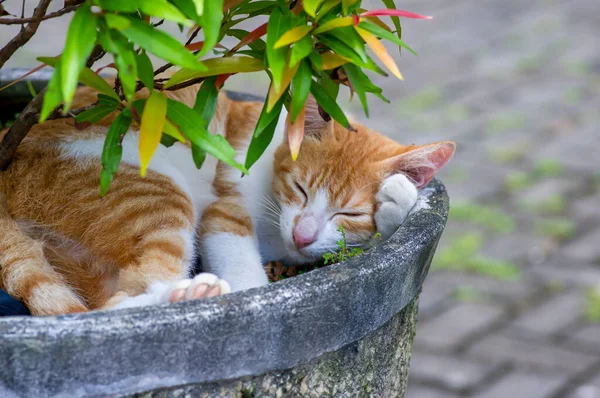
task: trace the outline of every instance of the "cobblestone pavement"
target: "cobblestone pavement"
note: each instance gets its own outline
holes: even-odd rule
[[[585,314],[595,309],[586,292],[593,286],[600,286],[600,25],[599,0],[397,0],[399,8],[436,16],[432,21],[404,21],[404,38],[420,55],[403,54],[399,64],[406,81],[379,80],[392,104],[371,100],[371,125],[405,143],[424,143],[446,139],[455,140],[459,147],[450,167],[440,175],[450,191],[452,211],[449,222],[421,296],[420,319],[414,349],[408,398],[465,397],[535,398],[540,397],[600,398],[600,324],[590,323]],[[54,56],[52,44],[58,53],[64,34],[64,22],[51,22],[28,50],[12,61],[12,65],[31,65],[37,50]],[[258,73],[256,78],[231,80],[228,87],[265,93],[267,79]],[[357,100],[349,107],[359,116]],[[371,0],[370,8],[382,4]]]

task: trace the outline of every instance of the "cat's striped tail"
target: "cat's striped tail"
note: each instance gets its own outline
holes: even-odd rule
[[[3,195],[0,191],[0,287],[14,297],[24,302],[33,315],[53,315],[87,311],[85,304],[69,287],[62,276],[53,269],[44,256],[42,243],[29,237],[10,216],[6,208]]]

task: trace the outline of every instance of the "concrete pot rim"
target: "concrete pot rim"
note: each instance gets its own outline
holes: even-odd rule
[[[81,395],[127,394],[180,385],[235,379],[293,367],[361,339],[402,310],[417,294],[428,271],[431,259],[446,222],[448,211],[448,197],[442,183],[434,179],[420,194],[417,205],[400,229],[387,241],[353,259],[259,288],[211,299],[167,305],[54,317],[0,317],[0,396],[29,395],[35,393]]]

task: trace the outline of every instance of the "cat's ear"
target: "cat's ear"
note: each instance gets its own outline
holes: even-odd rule
[[[450,141],[444,141],[436,143],[420,146],[415,146],[408,150],[408,151],[384,161],[384,166],[390,174],[401,173],[405,175],[413,181],[418,189],[428,184],[434,176],[452,157],[455,151],[455,143]]]
[[[309,95],[305,104],[305,128],[304,132],[306,136],[313,136],[319,138],[333,131],[333,121],[331,117],[319,108],[317,102],[313,96]]]

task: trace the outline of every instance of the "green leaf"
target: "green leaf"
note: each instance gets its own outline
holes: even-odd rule
[[[292,96],[290,117],[292,122],[294,122],[305,103],[311,88],[312,78],[312,71],[308,61],[304,60],[300,64],[298,69],[295,75],[292,79]]]
[[[345,64],[343,67],[350,82],[353,90],[357,93],[367,117],[369,117],[368,104],[366,96],[366,92],[371,92],[386,102],[390,102],[386,98],[381,95],[382,89],[373,84],[370,80],[367,75],[362,72],[360,68],[352,64]]]
[[[204,128],[206,121],[195,111],[184,104],[175,100],[169,99],[168,101],[167,114],[172,123],[177,126],[182,133],[194,144],[198,145],[202,149],[216,158],[229,165],[236,168],[244,173],[248,172],[244,167],[236,162],[234,158],[236,152],[222,135],[211,134]]]
[[[173,37],[141,21],[129,18],[130,26],[126,28],[123,28],[119,31],[131,41],[147,51],[176,65],[195,70],[206,70],[206,67],[196,59],[194,55],[184,47],[182,43]]]
[[[79,123],[83,122],[96,123],[116,110],[118,108],[115,106],[111,106],[103,105],[99,105],[81,113],[76,116],[75,119]]]
[[[247,44],[252,50],[257,51],[262,51],[262,57],[258,58],[264,58],[264,51],[266,47],[265,41],[259,38],[255,39]],[[244,39],[250,32],[242,29],[230,29],[226,31],[226,35],[234,37],[240,40]],[[236,55],[237,54],[243,53],[239,51],[236,51]]]
[[[279,7],[276,7],[270,16],[267,27],[267,38],[266,42],[267,46],[266,54],[269,67],[271,71],[276,92],[280,90],[283,74],[286,64],[286,60],[288,52],[288,48],[274,49],[275,44],[279,39],[291,25],[291,17],[289,11],[284,14]]]
[[[160,143],[164,146],[168,148],[174,145],[174,144],[179,141],[175,138],[167,134],[163,134],[161,137],[161,139]]]
[[[213,58],[205,60],[204,64],[207,68],[207,70],[200,71],[196,70],[192,70],[184,68],[175,73],[167,82],[164,87],[165,89],[187,80],[195,78],[233,73],[261,71],[265,69],[265,65],[261,60],[249,57],[231,56],[233,57],[227,57]]]
[[[351,25],[344,27],[340,27],[331,31],[327,33],[328,36],[333,37],[340,41],[344,43],[354,51],[360,58],[363,62],[367,62],[367,57],[365,49],[365,44],[363,40]]]
[[[313,66],[319,70],[323,69],[322,68],[322,59],[321,55],[317,52],[313,50],[308,55],[311,62]]]
[[[141,5],[139,0],[129,0],[125,1],[121,0],[96,0],[95,3],[97,5],[101,8],[106,11],[115,11],[125,13],[131,13],[136,12]]]
[[[101,196],[106,195],[114,176],[118,169],[122,156],[122,141],[131,123],[132,118],[131,113],[128,109],[124,109],[118,117],[114,120],[109,129],[105,139],[103,151],[101,157],[102,168],[101,177]]]
[[[204,44],[198,56],[201,57],[209,53],[217,43],[219,39],[220,32],[223,15],[222,11],[223,9],[223,0],[209,0],[204,2],[204,8],[201,20],[201,24],[204,36]]]
[[[361,21],[358,26],[383,39],[385,39],[410,51],[412,54],[417,55],[415,51],[407,45],[398,37],[392,33],[375,24],[369,22]]]
[[[325,89],[315,81],[312,81],[311,86],[311,92],[315,98],[317,102],[323,109],[326,112],[334,119],[343,126],[347,128],[351,128],[350,124],[344,113],[335,100],[335,99],[330,96]]]
[[[140,8],[143,13],[152,16],[176,22],[189,27],[193,25],[183,13],[176,7],[164,0],[142,0],[140,3]],[[125,3],[128,1],[121,1],[121,3]]]
[[[340,0],[326,0],[322,5],[317,16],[316,21],[318,21],[322,18],[326,16],[328,16],[329,12],[337,6],[342,1]],[[338,14],[342,11],[340,6],[338,13]],[[336,12],[331,13],[336,15]]]
[[[193,109],[201,115],[205,122],[204,128],[207,129],[216,109],[219,91],[215,84],[217,76],[206,78],[202,84],[197,94]]]
[[[117,32],[111,32],[115,44],[119,51],[114,56],[115,63],[118,69],[118,76],[121,82],[124,95],[128,101],[132,101],[135,93],[137,82],[137,70],[136,55],[132,45],[121,35]]]
[[[277,41],[274,46],[274,48],[279,48],[287,46],[294,43],[298,41],[307,35],[312,29],[312,27],[307,25],[301,25],[292,28],[284,33]]]
[[[289,66],[292,68],[300,61],[308,56],[311,52],[313,48],[313,41],[311,35],[304,37],[293,45],[291,50],[289,62]]]
[[[114,14],[105,14],[104,19],[108,27],[112,29],[120,30],[128,28],[131,26],[131,20],[123,16]]]
[[[200,8],[200,12],[198,12],[197,1],[191,0],[169,0],[174,4],[190,19],[200,25],[202,23],[201,18],[203,8],[203,4]]]
[[[84,67],[78,77],[78,81],[106,95],[111,97],[120,102],[120,99],[113,90],[111,86],[101,77],[89,68]],[[41,62],[53,67],[58,68],[59,61],[59,57],[38,57],[37,59]]]
[[[192,156],[195,166],[199,169],[201,168],[206,158],[206,151],[202,150],[199,145],[193,144],[191,146]]]
[[[120,98],[99,93],[97,96],[98,97],[98,101],[100,105],[104,105],[118,107],[121,103],[121,102]]]
[[[153,90],[154,86],[154,75],[153,66],[150,59],[147,55],[145,51],[141,51],[136,57],[136,61],[138,73],[139,78],[146,87],[151,91]]]
[[[328,34],[320,35],[320,41],[327,46],[332,50],[339,55],[348,59],[353,63],[359,65],[364,65],[363,59],[351,48],[347,44]]]
[[[260,158],[272,140],[274,133],[279,121],[281,111],[288,94],[284,94],[278,101],[271,112],[267,112],[266,101],[262,111],[246,155],[245,166],[248,170]]]
[[[97,17],[91,11],[91,7],[88,3],[84,3],[75,13],[67,31],[67,38],[61,59],[62,66],[60,70],[61,76],[61,87],[63,100],[65,101],[65,110],[69,110],[77,85],[78,77],[85,66],[86,62],[94,47],[97,35]]]
[[[263,13],[269,8],[276,6],[276,1],[250,1],[238,8],[235,13],[237,15],[249,14],[250,15],[257,13]]]
[[[321,74],[320,78],[318,79],[318,83],[323,87],[326,92],[331,98],[336,99],[338,95],[340,86],[335,82],[326,74]]]
[[[324,0],[304,0],[303,3],[304,9],[308,15],[309,15],[314,18],[316,15],[317,10]]]
[[[270,111],[269,110],[268,102],[269,98],[266,99],[254,132],[254,137],[259,137],[266,128],[275,120],[279,117],[282,107],[286,100],[289,95],[285,91],[275,103]]]
[[[400,20],[398,16],[391,16],[391,19],[393,23],[396,30],[397,38],[401,40],[402,30]],[[386,8],[395,10],[396,8],[394,1],[395,0],[382,0],[382,1],[386,7]],[[374,32],[370,32],[375,34],[377,34]],[[382,37],[384,36],[379,36]]]
[[[39,122],[41,123],[47,119],[50,114],[55,108],[61,104],[62,100],[62,96],[60,84],[61,64],[59,60],[55,66],[55,70],[48,84],[46,91],[44,95],[44,100],[40,114]]]

